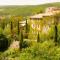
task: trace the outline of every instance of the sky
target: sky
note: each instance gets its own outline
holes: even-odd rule
[[[47,3],[56,2],[60,2],[60,0],[1,0],[0,3],[0,5],[35,5]]]

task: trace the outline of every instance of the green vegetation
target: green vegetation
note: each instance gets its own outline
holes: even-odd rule
[[[19,20],[18,23],[18,36],[20,32],[19,30],[20,26],[19,28]]]
[[[39,33],[38,31],[37,42],[40,42],[40,38]]]
[[[35,5],[29,6],[31,5],[27,6],[1,6],[0,9],[2,9],[2,11],[0,11],[0,15],[11,15],[16,16],[14,15],[21,16],[27,16],[32,15],[37,13],[41,13],[44,12],[45,8],[52,6],[59,7],[60,7],[60,2],[55,2],[57,3],[51,3],[40,5]]]
[[[4,51],[7,50],[10,44],[10,43],[9,39],[5,36],[6,35],[0,34],[0,51]]]
[[[20,47],[20,50],[22,50],[23,40],[23,32],[21,30],[20,35],[20,45],[19,43]]]
[[[34,43],[31,47],[23,49],[21,53],[18,49],[9,49],[3,53],[1,54],[0,59],[3,60],[5,59],[10,60],[8,59],[14,60],[18,60],[16,59],[21,60],[59,60],[60,58],[60,47],[59,46],[55,46],[54,42],[50,40],[49,41],[45,41],[42,43],[36,43],[32,42]]]
[[[32,27],[30,27],[27,19],[27,15],[28,16],[32,15],[36,13],[40,13],[44,12],[44,9],[51,6],[55,6],[60,7],[60,3],[56,2],[58,3],[52,3],[40,5],[28,6],[1,6],[0,9],[4,9],[1,11],[0,12],[1,17],[3,14],[5,17],[4,19],[0,19],[0,60],[60,60],[60,20],[59,22],[60,18],[59,20],[60,15],[57,15],[53,17],[54,21],[54,23],[52,24],[50,24],[50,28],[49,29],[48,34],[45,34],[41,31],[37,31],[36,29],[36,33],[37,33],[36,35],[34,31],[33,32],[34,34],[29,34],[32,32],[32,28],[30,33],[30,29]],[[49,19],[52,19],[48,17],[49,18],[43,18],[45,19],[41,20],[41,30],[43,26],[44,25],[48,25],[48,20],[52,21],[51,22],[53,21]],[[23,21],[25,21],[26,22],[24,26],[23,27],[21,22]],[[38,23],[38,24],[40,23],[38,20],[36,24]],[[33,38],[36,38],[34,41]],[[24,16],[26,19],[24,20]],[[12,46],[13,41],[14,43]],[[11,15],[11,17],[8,16]],[[7,14],[7,18],[6,16]]]

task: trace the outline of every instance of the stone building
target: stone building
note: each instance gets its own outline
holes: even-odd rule
[[[38,32],[41,33],[47,34],[49,30],[51,25],[54,24],[54,15],[60,13],[60,8],[52,7],[48,7],[45,11],[45,13],[37,14],[29,17],[29,23],[30,27],[29,38],[33,38],[36,39],[37,38],[37,34]]]

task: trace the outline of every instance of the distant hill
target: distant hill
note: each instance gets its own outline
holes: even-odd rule
[[[60,7],[60,2],[55,2],[57,3],[50,3],[39,5],[32,5],[20,6],[0,6],[0,15],[15,15],[28,16],[33,14],[40,13],[44,12],[45,8],[52,6]]]

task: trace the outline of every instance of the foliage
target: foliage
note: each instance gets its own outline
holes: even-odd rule
[[[26,18],[25,29],[25,38],[28,39],[29,27],[28,20]]]
[[[4,50],[8,49],[9,45],[9,43],[8,39],[5,35],[1,34],[0,35],[0,51],[6,51]]]
[[[55,33],[54,29],[54,25],[52,25],[49,30],[48,33],[48,39],[54,39]]]
[[[2,9],[4,10],[0,12],[0,15],[13,15],[20,16],[18,15],[23,16],[28,16],[38,13],[44,12],[45,8],[52,6],[59,7],[60,7],[60,2],[56,2],[58,3],[51,3],[40,5],[33,6],[35,5],[28,6],[30,5],[24,6],[4,6],[2,7],[1,5],[0,9]]]
[[[56,46],[55,45],[53,41],[44,41],[46,42],[36,44],[33,46],[29,48],[26,48],[25,51],[24,49],[20,55],[20,60],[56,60],[60,59],[60,55],[59,50],[60,52],[60,47]]]
[[[20,44],[19,42],[20,50],[22,50],[23,38],[23,33],[24,32],[20,31],[20,37],[19,35],[20,39],[19,37]]]
[[[4,52],[0,55],[0,60],[15,60],[16,58],[16,60],[20,58],[18,58],[20,51],[19,53],[19,49],[12,49],[10,48]]]
[[[2,10],[4,7],[4,10],[0,12],[1,16],[4,15],[5,17],[5,21],[3,18],[0,22],[0,51],[4,51],[5,52],[0,52],[0,60],[60,60],[60,47],[59,45],[55,46],[55,41],[54,43],[55,34],[56,36],[54,29],[55,31],[54,27],[54,23],[53,25],[52,23],[47,34],[45,34],[42,32],[41,31],[39,35],[39,32],[37,36],[37,29],[36,32],[31,30],[30,34],[32,32],[34,33],[30,35],[32,36],[28,36],[31,37],[31,40],[27,39],[28,40],[24,41],[25,33],[23,37],[23,31],[22,33],[23,29],[22,31],[18,31],[20,30],[19,27],[19,23],[21,19],[22,21],[22,17],[21,16],[25,17],[26,15],[26,17],[31,15],[40,13],[44,12],[45,8],[51,6],[58,6],[59,8],[60,4],[60,3],[54,3],[54,4],[52,3],[50,4],[39,5],[33,6],[14,6],[0,7]],[[21,50],[20,51],[17,49],[10,49],[9,46],[11,42],[12,41],[14,40],[19,40],[20,42],[20,44],[19,45]],[[24,28],[25,28],[24,33],[25,31],[27,37],[29,34],[28,35],[29,31],[29,25],[27,20],[26,19],[26,24]],[[57,27],[58,31],[57,33],[58,37],[57,35],[58,44],[60,44],[60,24],[58,24]],[[46,23],[47,22],[48,22],[47,20],[49,20],[44,18],[44,22],[42,19],[41,22],[41,29],[42,27],[45,22],[46,19]],[[11,16],[6,16],[9,14]],[[33,41],[33,38],[37,38],[35,39]],[[38,42],[40,43],[36,43],[36,41]],[[36,24],[38,23],[37,21]],[[17,34],[18,32],[18,36]],[[14,15],[16,16],[13,16]],[[39,23],[40,25],[40,22]],[[42,42],[39,42],[40,41]]]
[[[17,49],[9,49],[3,53],[1,54],[0,58],[1,60],[5,59],[10,60],[8,59],[16,60],[14,59],[18,60],[16,59],[21,60],[59,60],[60,58],[60,52],[59,54],[60,50],[60,47],[54,45],[56,44],[51,40],[47,41],[42,42],[44,43],[36,43],[30,47],[28,47],[22,50],[21,52]]]
[[[0,34],[4,33],[3,32],[3,30],[0,26]]]
[[[13,33],[13,22],[11,21],[10,23],[11,27],[10,25],[11,33]]]
[[[19,29],[20,31],[19,24],[19,20],[18,23],[18,36],[20,32]]]
[[[22,46],[22,48],[26,48],[31,46],[29,45],[32,44],[27,41],[23,41]]]
[[[59,23],[57,27],[58,29],[58,43],[60,46],[60,25]]]
[[[3,33],[4,34],[7,36],[11,36],[11,34],[10,25],[8,23],[7,26],[5,26]]]
[[[39,31],[37,37],[37,42],[41,42],[40,41]]]

